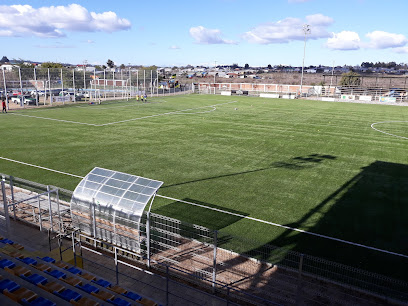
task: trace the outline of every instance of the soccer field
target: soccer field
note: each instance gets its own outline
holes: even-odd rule
[[[7,158],[77,175],[84,176],[96,166],[142,176],[164,182],[159,194],[233,212],[240,215],[256,218],[401,254],[408,255],[408,108],[399,106],[270,99],[251,97],[199,95],[152,98],[145,104],[133,100],[109,102],[98,105],[75,105],[43,109],[20,110],[1,115],[0,157]],[[392,276],[407,279],[402,267],[407,264],[407,259],[319,238],[293,231],[156,197],[152,211],[188,222],[219,230],[232,236],[242,236],[252,241],[248,246],[234,246],[233,240],[225,244],[240,251],[269,243]],[[0,159],[0,172],[42,183],[62,187],[73,190],[81,179]]]

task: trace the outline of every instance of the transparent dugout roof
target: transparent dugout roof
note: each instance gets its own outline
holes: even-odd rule
[[[163,183],[163,182],[106,169],[96,167],[85,176],[76,188],[73,194],[73,198],[82,201],[90,203],[94,200],[96,205],[110,207],[116,210],[132,215],[141,216],[145,207],[151,198],[157,191]]]

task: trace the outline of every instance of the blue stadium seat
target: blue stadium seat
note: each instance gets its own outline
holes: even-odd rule
[[[114,305],[121,306],[131,306],[132,304],[125,300],[118,298],[113,299],[115,300],[107,301],[110,303]]]
[[[57,262],[54,260],[56,259],[51,258],[51,257],[46,256],[41,258],[39,258],[46,262],[53,263]]]
[[[23,262],[28,265],[37,265],[37,261],[35,259],[28,257],[26,257],[22,259],[17,259]]]
[[[43,284],[43,285],[48,282],[47,278],[46,278],[43,276],[35,273],[35,274],[30,275],[27,277],[23,275],[22,274],[21,278],[24,279],[37,286],[39,284]]]
[[[64,291],[60,292],[55,291],[54,294],[63,299],[69,302],[72,300],[77,301],[82,297],[79,293],[70,289],[65,289]]]
[[[28,301],[24,299],[22,299],[20,303],[23,305],[28,306],[56,306],[56,303],[53,302],[49,300],[42,297],[38,297],[38,298],[32,301]]]
[[[66,270],[73,274],[81,274],[82,271],[79,269],[75,267],[72,267]]]
[[[135,301],[138,301],[142,299],[142,296],[139,295],[133,292],[129,292],[131,291],[128,292],[123,295],[126,296],[126,297]]]
[[[10,240],[6,238],[7,239],[4,239],[0,240],[0,243],[9,244],[11,245],[14,244],[14,241]]]
[[[43,271],[46,273],[58,279],[65,278],[66,278],[66,274],[63,272],[59,270],[55,269],[49,272],[47,271]]]
[[[111,283],[103,279],[99,279],[96,281],[91,281],[99,285],[100,286],[104,287],[104,288],[112,286],[111,285]]]
[[[81,285],[77,285],[78,288],[90,294],[93,292],[97,293],[100,290],[97,287],[93,286],[90,284],[86,284],[82,286]]]
[[[19,285],[13,281],[12,281],[8,279],[2,279],[4,280],[0,281],[0,292],[3,292],[5,290],[12,292],[20,288],[20,285]]]
[[[16,265],[15,263],[10,260],[6,259],[2,259],[1,261],[0,259],[0,268],[5,269],[3,268],[7,267],[11,269],[15,267]]]

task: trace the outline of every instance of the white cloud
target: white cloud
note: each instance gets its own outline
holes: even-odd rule
[[[223,39],[221,36],[221,31],[217,29],[208,29],[202,26],[196,26],[198,27],[194,27],[190,28],[189,32],[191,36],[195,39],[196,43],[203,44],[236,44],[237,42],[230,40]]]
[[[169,47],[169,49],[174,50],[182,49],[178,46],[174,45],[173,45]]]
[[[251,43],[265,44],[280,43],[287,43],[291,41],[304,39],[303,24],[310,24],[311,33],[307,38],[316,39],[329,37],[330,35],[326,28],[333,23],[333,18],[319,14],[312,15],[306,16],[305,20],[289,17],[279,21],[261,24],[250,31],[243,34],[244,39]]]
[[[71,4],[67,6],[57,6],[43,7],[36,9],[29,5],[22,5],[0,6],[0,36],[28,36],[51,37],[62,37],[66,36],[65,31],[72,31],[93,32],[98,31],[111,32],[129,29],[132,24],[126,19],[120,18],[113,12],[106,12],[100,13],[90,12],[85,8],[77,4]]]
[[[408,40],[404,35],[385,32],[383,31],[374,31],[367,34],[366,35],[370,40],[370,41],[367,45],[368,48],[379,49],[394,48],[401,47],[405,46],[408,42]]]
[[[326,46],[330,49],[339,50],[356,50],[360,49],[361,43],[360,37],[359,37],[358,33],[350,31],[343,31],[339,33],[333,33],[333,36],[327,40]]]
[[[400,47],[392,49],[397,53],[404,54],[408,54],[408,46],[404,47]]]

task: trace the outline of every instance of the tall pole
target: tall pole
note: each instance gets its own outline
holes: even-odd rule
[[[216,84],[215,86],[216,80],[216,67],[217,61],[215,61],[214,70],[214,94],[216,94]]]
[[[9,102],[7,90],[7,86],[6,82],[5,71],[4,67],[2,67],[3,80],[4,86],[4,90],[6,101],[7,106],[7,110],[9,110]]]
[[[330,84],[330,89],[331,91],[332,83],[333,83],[334,69],[335,61],[333,61],[333,65],[332,70]]]
[[[301,97],[302,95],[303,82],[304,70],[305,57],[306,45],[306,39],[307,35],[311,33],[310,25],[306,24],[303,26],[304,38],[304,49],[303,60],[301,76],[300,94]]]
[[[84,92],[86,89],[86,72],[87,60],[84,60],[83,64],[84,78]]]

